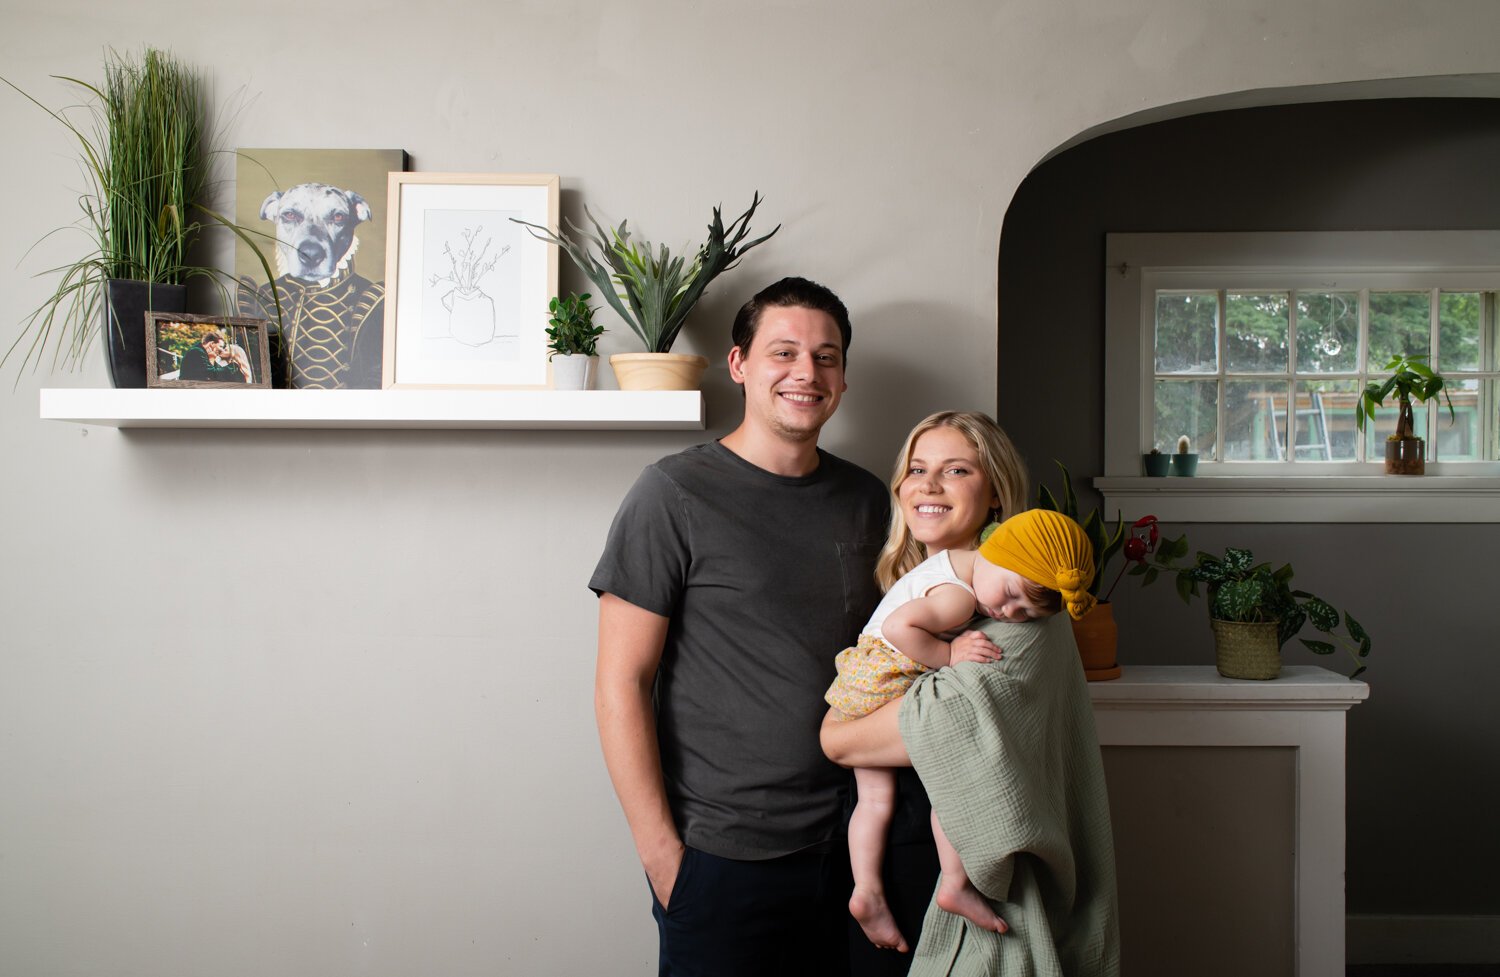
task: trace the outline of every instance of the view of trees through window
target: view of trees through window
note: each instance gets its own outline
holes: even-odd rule
[[[1155,292],[1154,443],[1169,452],[1184,433],[1204,461],[1359,462],[1383,458],[1380,443],[1394,430],[1398,406],[1392,398],[1360,436],[1354,412],[1359,393],[1371,379],[1383,380],[1385,364],[1395,355],[1423,355],[1446,378],[1456,416],[1450,421],[1446,403],[1416,404],[1417,430],[1428,438],[1428,457],[1434,461],[1492,461],[1500,459],[1497,407],[1500,398],[1500,365],[1497,361],[1497,291],[1418,289],[1162,289]]]

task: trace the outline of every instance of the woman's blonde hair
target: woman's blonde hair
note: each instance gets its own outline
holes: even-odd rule
[[[887,541],[878,558],[876,572],[877,582],[883,592],[927,557],[925,547],[912,537],[900,504],[899,491],[907,476],[916,442],[925,433],[939,427],[951,428],[962,434],[976,451],[983,474],[987,477],[999,504],[986,522],[999,521],[1028,507],[1029,482],[1026,468],[1012,442],[996,422],[985,413],[968,411],[944,411],[929,415],[911,430],[897,458],[890,485],[893,498],[891,521]],[[982,525],[976,528],[973,544],[977,544]]]

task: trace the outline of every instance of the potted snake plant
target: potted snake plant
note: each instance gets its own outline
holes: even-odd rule
[[[230,276],[218,269],[193,263],[189,252],[207,226],[226,226],[249,245],[269,275],[269,266],[255,241],[243,230],[205,206],[209,174],[208,124],[201,82],[193,71],[167,53],[147,47],[139,58],[106,52],[102,86],[63,76],[54,76],[83,91],[84,104],[53,110],[6,78],[0,80],[63,126],[77,146],[87,187],[79,199],[82,218],[66,227],[83,232],[89,248],[75,260],[52,271],[59,277],[53,291],[25,321],[0,363],[19,357],[21,369],[35,368],[52,348],[52,365],[75,369],[98,335],[103,332],[108,371],[115,387],[145,387],[145,312],[184,312],[187,282],[194,278],[212,278],[226,297]]]
[[[699,355],[671,353],[671,349],[692,310],[713,280],[736,264],[745,253],[772,237],[780,228],[748,242],[749,223],[762,199],[756,193],[748,210],[726,226],[717,207],[713,208],[706,241],[689,257],[632,237],[625,220],[616,227],[607,229],[585,208],[591,231],[565,220],[559,231],[511,218],[527,227],[533,235],[562,249],[643,343],[647,352],[611,355],[610,361],[621,389],[696,389],[708,359]]]

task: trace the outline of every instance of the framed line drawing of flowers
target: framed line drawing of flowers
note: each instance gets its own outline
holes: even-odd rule
[[[452,387],[506,389],[544,389],[547,385],[546,329],[549,299],[558,293],[558,248],[533,237],[510,217],[555,228],[559,215],[559,176],[546,174],[472,174],[389,172],[387,263],[383,387]]]

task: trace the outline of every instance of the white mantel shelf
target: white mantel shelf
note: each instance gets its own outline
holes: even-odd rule
[[[707,424],[701,391],[420,390],[416,389],[324,391],[315,390],[125,389],[50,388],[40,390],[40,418],[120,428],[233,428],[611,430],[703,430]]]
[[[1316,666],[1284,666],[1276,680],[1255,681],[1224,679],[1213,666],[1126,666],[1119,680],[1089,683],[1100,746],[1239,747],[1289,748],[1296,751],[1294,886],[1294,974],[1298,977],[1342,977],[1345,972],[1345,758],[1347,713],[1369,695],[1368,684]]]
[[[1150,706],[1160,709],[1191,708],[1286,710],[1310,709],[1344,711],[1368,697],[1369,685],[1317,666],[1284,666],[1277,680],[1261,681],[1231,679],[1221,676],[1214,666],[1126,666],[1120,679],[1088,684],[1095,711]]]

